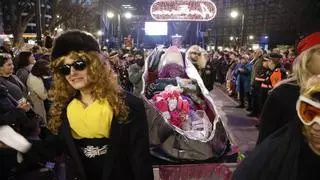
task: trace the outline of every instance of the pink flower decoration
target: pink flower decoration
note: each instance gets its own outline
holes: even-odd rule
[[[168,106],[167,102],[163,99],[162,100],[158,102],[156,102],[155,106],[160,110],[158,111],[164,112],[168,111]]]

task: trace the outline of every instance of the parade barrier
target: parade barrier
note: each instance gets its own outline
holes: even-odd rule
[[[184,165],[171,165],[155,166],[154,169],[154,174],[155,180],[230,180],[233,172],[236,168],[236,164],[230,163],[232,164],[225,163],[227,164],[202,164],[188,165],[190,164]]]

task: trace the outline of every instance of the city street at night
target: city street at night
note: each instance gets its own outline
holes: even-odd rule
[[[320,164],[320,0],[93,0],[0,0],[0,180],[212,180],[318,180]]]

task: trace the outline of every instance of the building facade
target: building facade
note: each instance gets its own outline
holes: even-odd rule
[[[291,44],[294,44],[300,35],[311,32],[319,28],[320,13],[319,4],[316,0],[303,1],[289,0],[277,1],[279,0],[215,0],[214,3],[216,4],[218,12],[216,17],[213,21],[206,23],[206,28],[209,42],[219,46],[223,46],[235,45],[237,40],[241,39],[241,29],[242,21],[241,16],[244,15],[244,29],[243,27],[244,41],[247,44],[257,44],[255,43],[263,44],[267,43],[271,46]],[[240,14],[237,18],[231,18],[230,13],[235,10]]]

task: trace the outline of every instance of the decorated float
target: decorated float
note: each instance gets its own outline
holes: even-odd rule
[[[149,136],[151,148],[151,154],[156,157],[171,162],[185,162],[200,161],[220,158],[227,152],[229,145],[228,137],[222,122],[217,113],[214,103],[197,70],[190,61],[188,55],[184,56],[177,47],[172,46],[167,49],[162,47],[158,47],[152,51],[146,61],[143,77],[143,85],[142,98],[144,99],[149,127]]]

